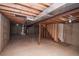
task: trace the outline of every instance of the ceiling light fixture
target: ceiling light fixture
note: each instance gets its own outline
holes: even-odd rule
[[[76,17],[72,16],[71,14],[68,18],[68,22],[71,23],[72,23],[72,21],[76,20]]]

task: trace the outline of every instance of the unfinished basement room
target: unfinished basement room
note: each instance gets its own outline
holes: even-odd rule
[[[0,3],[0,56],[79,56],[79,41],[78,43],[79,39],[79,3]]]

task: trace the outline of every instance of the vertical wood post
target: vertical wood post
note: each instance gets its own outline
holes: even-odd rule
[[[47,25],[45,25],[45,30],[46,28],[45,33],[46,31],[45,35],[46,37],[45,38],[47,39]]]
[[[43,37],[45,40],[45,28],[43,23]]]
[[[54,38],[57,43],[58,41],[58,24],[55,24],[55,38]]]
[[[53,24],[53,37],[55,41],[55,24]]]
[[[39,24],[39,35],[38,44],[40,44],[41,34],[41,24]]]

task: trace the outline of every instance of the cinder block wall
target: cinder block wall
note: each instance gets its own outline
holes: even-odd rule
[[[0,53],[2,50],[7,44],[9,40],[10,27],[10,25],[9,21],[6,17],[1,14],[0,15]]]

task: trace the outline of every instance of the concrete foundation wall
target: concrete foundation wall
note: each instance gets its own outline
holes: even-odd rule
[[[66,23],[68,24],[58,24],[58,25],[59,26],[55,26],[53,25],[57,25],[57,24],[51,24],[47,25],[47,29],[49,33],[54,40],[55,41],[57,41],[57,37],[61,42],[63,42],[74,45],[75,46],[79,46],[79,23],[74,23],[70,24]],[[58,28],[57,29],[57,27],[58,27]],[[56,38],[55,39],[55,37],[56,37]]]
[[[65,41],[64,42],[77,46],[79,46],[79,23],[75,23],[71,24],[64,24],[64,39]]]
[[[2,36],[1,33],[2,35],[1,28],[1,13],[0,16],[0,52],[1,50],[1,46]]]
[[[0,53],[4,47],[5,47],[8,42],[9,38],[10,27],[9,20],[1,14],[0,15]]]

